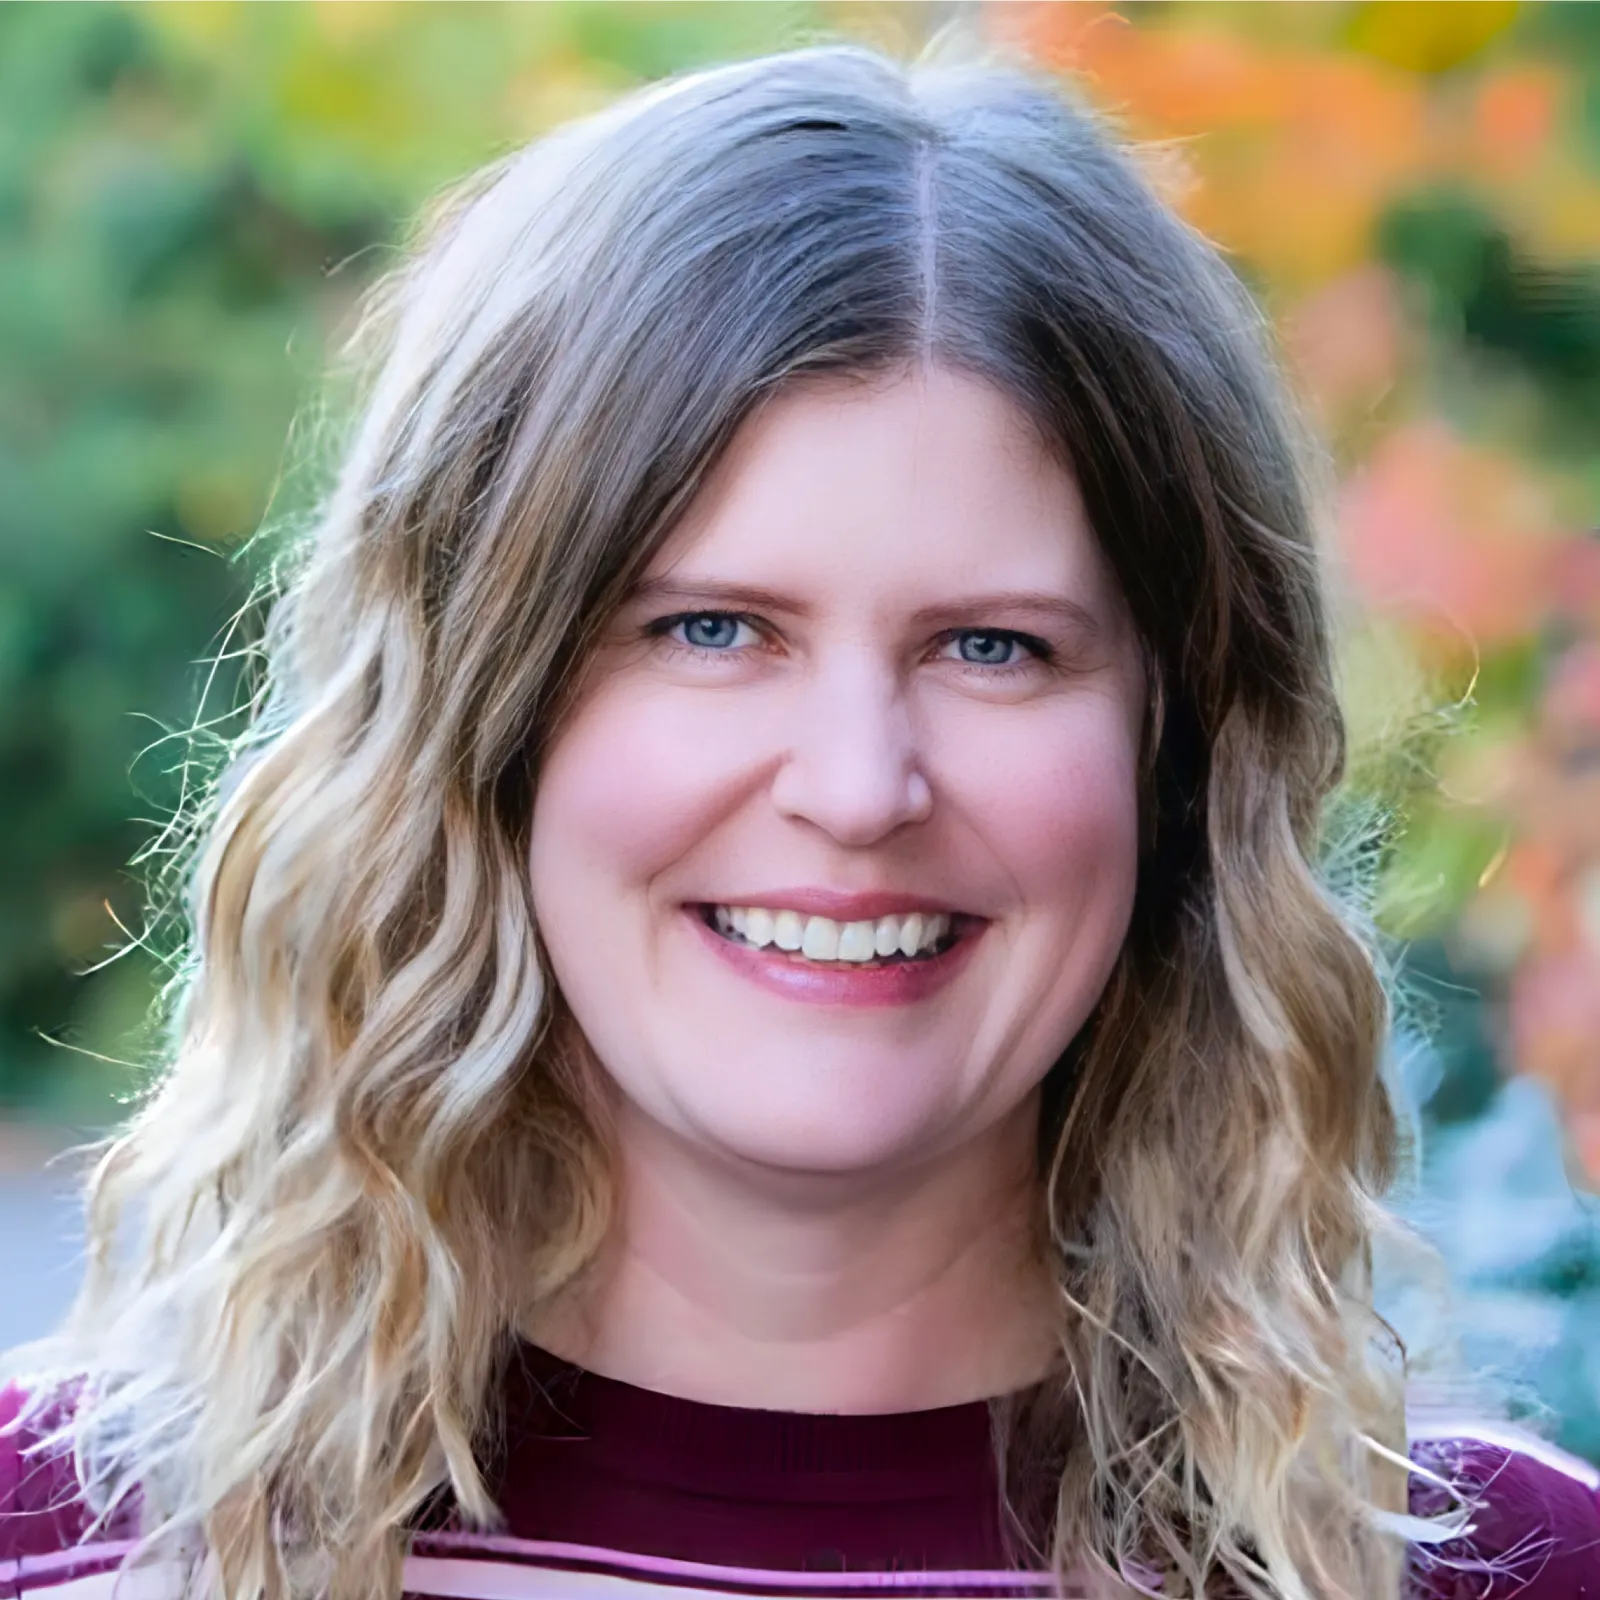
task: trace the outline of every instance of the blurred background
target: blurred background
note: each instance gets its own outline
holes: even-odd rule
[[[1600,1454],[1600,853],[1600,5],[1584,3],[712,4],[10,3],[0,4],[0,1251],[6,1272],[0,1346],[45,1330],[72,1293],[78,1245],[72,1167],[50,1158],[126,1113],[157,1047],[139,1026],[163,973],[161,940],[141,940],[149,847],[237,702],[236,619],[259,563],[258,528],[291,523],[317,491],[325,370],[361,288],[393,261],[407,218],[443,182],[642,81],[698,64],[841,36],[907,52],[955,18],[1074,78],[1144,143],[1155,179],[1236,264],[1281,329],[1290,370],[1338,466],[1328,545],[1345,615],[1344,670],[1354,736],[1351,794],[1397,824],[1375,882],[1379,920],[1400,958],[1392,1072],[1412,1117],[1420,1170],[1396,1198],[1451,1266],[1465,1351],[1573,1451]]]

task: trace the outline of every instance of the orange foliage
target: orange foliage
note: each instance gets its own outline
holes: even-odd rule
[[[1580,1163],[1589,1179],[1600,1182],[1600,1069],[1596,1063],[1596,1039],[1600,1039],[1600,956],[1588,950],[1553,956],[1536,956],[1523,963],[1512,980],[1511,1053],[1519,1068],[1549,1083],[1568,1111],[1568,1121]]]
[[[1299,303],[1286,317],[1283,332],[1286,350],[1303,391],[1327,426],[1335,426],[1352,414],[1365,413],[1390,389],[1400,369],[1404,331],[1394,276],[1380,264],[1368,263],[1337,279]]]
[[[1384,204],[1428,169],[1435,149],[1426,97],[1412,76],[1360,57],[1270,47],[1226,28],[1197,22],[1168,28],[1138,28],[1094,5],[998,7],[997,26],[1044,61],[1079,75],[1097,102],[1123,117],[1133,134],[1152,140],[1188,139],[1201,179],[1185,209],[1200,229],[1286,285],[1315,285],[1360,264],[1370,253],[1371,227]]]
[[[1077,45],[1076,69],[1093,88],[1097,99],[1127,116],[1135,131],[1160,136],[1206,136],[1239,128],[1269,130],[1279,127],[1294,112],[1294,71],[1253,41],[1231,31],[1201,26],[1167,30],[1102,27],[1083,30]]]
[[[1551,678],[1544,697],[1543,710],[1545,723],[1560,735],[1579,738],[1591,735],[1600,746],[1600,643],[1589,641],[1570,650],[1563,656]],[[1600,556],[1600,550],[1588,542],[1577,548]]]
[[[1042,65],[1061,72],[1077,71],[1082,43],[1089,31],[1107,28],[1127,31],[1132,25],[1113,11],[1105,0],[1071,0],[1071,4],[1053,0],[1019,0],[1015,3],[987,7],[985,21],[994,36],[1010,46],[1023,50]]]
[[[1462,179],[1493,197],[1500,209],[1567,258],[1600,249],[1600,186],[1579,166],[1561,163],[1557,134],[1569,84],[1559,67],[1525,61],[1491,69],[1469,94],[1431,76],[1479,55],[1508,29],[1520,7],[1505,0],[1364,5],[1344,41],[1317,49],[1265,41],[1201,6],[1177,9],[1151,25],[1136,25],[1097,0],[993,5],[986,12],[993,31],[1045,64],[1079,77],[1093,97],[1143,139],[1188,141],[1200,179],[1184,209],[1199,228],[1286,288],[1308,289],[1356,267],[1370,254],[1372,223],[1387,203],[1426,179]]]
[[[1477,90],[1469,122],[1469,141],[1461,153],[1462,163],[1483,176],[1504,181],[1526,178],[1549,152],[1561,105],[1563,82],[1554,70],[1543,65],[1521,64],[1487,77]]]
[[[1522,837],[1508,865],[1509,881],[1532,916],[1532,940],[1515,973],[1511,991],[1512,1049],[1517,1066],[1548,1081],[1575,1116],[1574,1133],[1586,1172],[1600,1182],[1600,936],[1600,643],[1589,639],[1572,648],[1559,660],[1543,698],[1539,727],[1523,742],[1515,763],[1509,812]]]
[[[1365,469],[1347,485],[1340,506],[1342,542],[1353,578],[1368,603],[1404,616],[1433,641],[1479,649],[1519,638],[1539,624],[1564,534],[1546,494],[1513,457],[1466,444],[1441,421],[1426,419],[1399,428],[1380,441]]]
[[[1528,952],[1570,954],[1579,943],[1579,927],[1568,891],[1571,866],[1564,853],[1548,841],[1536,838],[1522,838],[1509,849],[1502,872],[1505,887],[1513,893],[1529,916]],[[1511,757],[1520,769],[1522,797],[1525,806],[1531,789],[1536,791],[1540,779],[1526,770],[1531,752],[1518,750]]]
[[[1425,391],[1416,359],[1428,334],[1408,321],[1393,276],[1374,260],[1374,224],[1392,202],[1441,183],[1460,184],[1486,204],[1533,258],[1556,263],[1600,255],[1600,179],[1562,129],[1573,77],[1560,61],[1494,60],[1490,53],[1520,12],[1515,0],[1312,8],[1275,27],[1245,27],[1231,12],[1176,4],[1131,21],[1095,0],[989,7],[991,25],[1054,69],[1070,72],[1136,136],[1185,160],[1193,182],[1175,201],[1200,230],[1245,261],[1284,315],[1285,344],[1304,392],[1335,437],[1362,443],[1381,403],[1396,411],[1341,494],[1340,534],[1350,574],[1366,603],[1402,619],[1422,657],[1470,663],[1504,646],[1525,650],[1553,616],[1578,632],[1579,642],[1557,660],[1544,702],[1476,751],[1489,782],[1456,802],[1501,814],[1513,835],[1461,926],[1514,971],[1510,1009],[1513,1062],[1551,1082],[1567,1105],[1585,1169],[1600,1180],[1600,540],[1581,539],[1540,479],[1509,450],[1469,442],[1443,421],[1416,411]]]
[[[1290,287],[1317,285],[1370,259],[1374,225],[1385,205],[1420,179],[1431,159],[1425,103],[1412,83],[1369,64],[1334,58],[1302,57],[1281,60],[1267,68],[1286,99],[1285,109],[1273,138],[1219,143],[1214,155],[1202,147],[1201,164],[1216,180],[1201,190],[1197,221],[1220,241],[1240,251],[1277,283]]]

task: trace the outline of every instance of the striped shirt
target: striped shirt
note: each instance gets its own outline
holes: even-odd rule
[[[504,1445],[488,1469],[505,1522],[495,1534],[468,1530],[444,1507],[418,1523],[404,1570],[405,1595],[456,1600],[540,1600],[546,1596],[688,1600],[695,1596],[1047,1596],[1053,1589],[1047,1574],[1016,1570],[1006,1560],[986,1403],[891,1415],[815,1415],[719,1406],[673,1397],[587,1373],[526,1345],[506,1381]],[[1417,1600],[1600,1600],[1600,1474],[1523,1436],[1476,1429],[1469,1438],[1449,1429],[1413,1442],[1413,1456],[1480,1501],[1467,1533],[1446,1545],[1414,1547],[1408,1589]],[[133,1548],[132,1512],[89,1542],[69,1459],[28,1454],[28,1439],[16,1430],[0,1437],[0,1600],[110,1600],[121,1561]],[[170,1571],[132,1568],[116,1587],[116,1600],[161,1600],[175,1589]],[[1446,1508],[1446,1493],[1420,1477],[1413,1479],[1412,1510],[1425,1516]],[[0,1396],[0,1428],[17,1415],[22,1396],[14,1389]]]

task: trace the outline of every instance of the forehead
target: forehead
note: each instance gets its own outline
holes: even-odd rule
[[[777,585],[822,582],[909,592],[980,584],[1056,588],[1086,602],[1102,596],[1108,578],[1075,482],[1017,405],[986,382],[939,367],[870,382],[839,378],[807,380],[775,395],[741,427],[682,522],[650,568],[649,577],[683,573]]]

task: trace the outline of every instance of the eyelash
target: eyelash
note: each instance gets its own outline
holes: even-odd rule
[[[957,661],[958,665],[990,682],[1017,676],[1035,664],[1051,665],[1057,654],[1047,641],[1016,630],[999,628],[962,628],[949,630],[939,637],[946,642],[968,635],[1013,641],[1027,653],[1027,659],[998,666],[986,666],[980,663]],[[759,632],[763,631],[761,623],[749,614],[712,610],[673,613],[652,621],[645,630],[650,637],[663,639],[675,653],[701,660],[726,657],[734,653],[733,647],[721,650],[669,638],[672,630],[689,621],[704,619],[726,620],[744,624]]]

